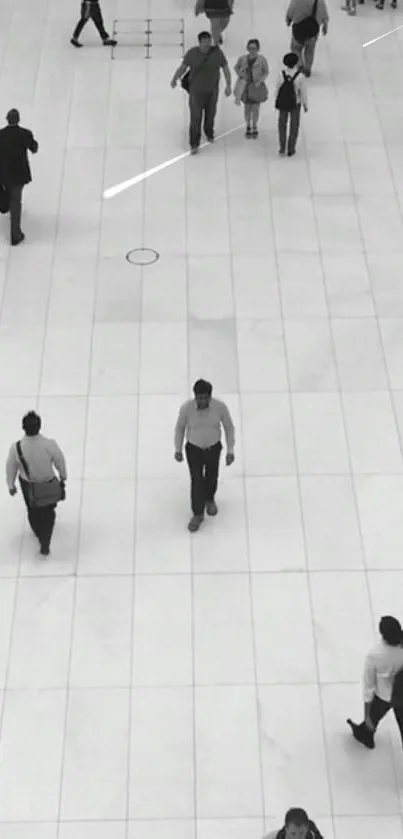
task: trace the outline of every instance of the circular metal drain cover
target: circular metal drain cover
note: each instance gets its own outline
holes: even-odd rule
[[[132,264],[139,265],[147,265],[155,263],[159,258],[159,254],[156,250],[148,248],[137,248],[129,251],[126,255],[126,260]]]

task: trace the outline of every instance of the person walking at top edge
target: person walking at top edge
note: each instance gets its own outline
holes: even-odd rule
[[[93,22],[100,36],[102,41],[105,46],[117,46],[117,40],[111,38],[105,28],[99,0],[84,0],[81,4],[81,13],[80,18],[76,26],[71,39],[71,44],[77,48],[81,48],[82,44],[78,40],[81,33],[87,22],[91,19]]]
[[[31,131],[19,125],[20,119],[19,111],[13,107],[7,114],[7,126],[0,130],[0,184],[5,187],[7,193],[10,216],[10,237],[11,245],[16,246],[26,239],[21,229],[22,195],[24,186],[31,182],[32,177],[27,153],[28,149],[34,155],[38,150],[38,144]]]
[[[225,93],[227,97],[231,95],[231,76],[226,58],[219,46],[212,46],[210,33],[205,31],[198,34],[199,45],[188,50],[171,81],[171,87],[175,88],[179,79],[189,95],[190,122],[189,131],[189,142],[192,154],[197,153],[200,145],[203,116],[204,116],[204,133],[209,143],[214,142],[214,127],[219,93],[220,71],[222,69],[226,82]]]
[[[385,616],[380,620],[379,627],[380,639],[367,655],[365,662],[363,682],[364,688],[364,720],[361,724],[354,723],[351,719],[347,720],[355,739],[363,745],[370,749],[375,747],[374,735],[379,723],[392,707],[403,743],[403,632],[400,622],[392,616]]]
[[[329,21],[329,17],[326,0],[290,0],[286,15],[286,20],[287,26],[292,26],[292,36],[291,40],[290,51],[297,54],[299,56],[305,75],[310,78],[312,69],[316,46],[320,30],[321,28],[323,36],[327,34]]]
[[[200,14],[204,13],[210,22],[212,39],[215,46],[223,44],[222,32],[228,27],[233,10],[234,0],[196,0],[195,13],[196,17]]]
[[[6,479],[10,495],[14,496],[17,492],[15,484],[18,475],[21,490],[26,504],[29,524],[40,544],[40,552],[42,556],[48,556],[50,552],[50,544],[56,517],[55,510],[58,502],[65,499],[65,482],[67,478],[66,464],[63,453],[55,440],[44,437],[41,433],[41,418],[32,410],[23,417],[22,425],[25,435],[22,440],[11,445],[6,464]]]
[[[191,479],[191,505],[193,514],[187,528],[192,532],[196,532],[203,521],[205,510],[209,516],[215,516],[218,511],[215,499],[218,482],[220,456],[222,451],[221,434],[221,426],[223,426],[226,438],[227,449],[226,464],[231,465],[234,461],[235,430],[228,408],[223,402],[212,398],[212,384],[200,378],[193,386],[194,398],[184,403],[181,407],[175,429],[174,443],[175,447],[175,459],[179,462],[183,461],[182,451],[185,434],[187,439],[185,450]]]

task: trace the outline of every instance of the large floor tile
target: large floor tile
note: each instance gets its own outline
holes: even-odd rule
[[[67,716],[64,764],[61,797],[61,816],[63,820],[120,820],[126,817],[129,722],[129,707],[130,701],[129,690],[102,690],[70,690]]]
[[[305,569],[305,555],[299,494],[297,480],[292,477],[248,478],[246,482],[247,511],[249,527],[250,564],[253,571],[277,572]]]

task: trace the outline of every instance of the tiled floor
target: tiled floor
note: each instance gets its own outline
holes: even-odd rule
[[[369,0],[352,20],[331,0],[330,36],[320,41],[299,154],[291,161],[277,159],[273,102],[264,110],[260,141],[246,144],[240,130],[106,203],[101,190],[179,154],[186,145],[185,96],[167,85],[180,57],[178,47],[158,46],[147,63],[136,48],[120,47],[113,62],[89,26],[79,53],[68,44],[77,4],[34,0],[2,0],[0,7],[0,114],[15,105],[41,142],[32,185],[25,194],[25,245],[9,252],[5,218],[1,222],[0,412],[2,457],[18,434],[23,411],[38,406],[47,432],[61,442],[69,461],[68,502],[61,507],[51,561],[40,563],[19,500],[1,492],[0,565],[0,839],[258,839],[292,805],[305,805],[328,839],[403,839],[403,759],[393,721],[384,722],[374,754],[362,753],[349,738],[344,720],[361,714],[360,668],[381,613],[403,614],[403,34],[397,33],[363,51],[362,44],[403,22],[403,11],[378,13]],[[208,377],[232,409],[238,430],[235,467],[221,470],[220,515],[191,540],[187,532],[188,484],[186,468],[173,462],[172,435],[178,407],[197,376]],[[236,0],[236,14],[225,46],[232,64],[249,36],[258,35],[273,68],[287,46],[282,0]],[[104,1],[105,18],[185,18],[188,45],[204,21],[192,18],[192,0]],[[157,264],[143,269],[128,265],[124,253],[142,245],[161,252]],[[220,101],[218,132],[240,125],[241,114],[230,101]]]

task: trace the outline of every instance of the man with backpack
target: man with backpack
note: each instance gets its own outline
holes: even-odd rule
[[[301,61],[305,75],[309,77],[311,74],[317,40],[321,28],[323,35],[326,35],[328,30],[329,16],[325,0],[291,0],[286,15],[286,20],[287,26],[292,26],[292,34],[290,50],[298,55]]]
[[[306,84],[299,62],[298,54],[288,52],[283,59],[283,64],[277,82],[275,94],[275,106],[279,113],[278,119],[279,155],[285,155],[286,147],[289,158],[295,154],[297,138],[299,133],[301,105],[307,113],[308,107]],[[287,136],[288,122],[289,126],[288,143]]]
[[[366,658],[364,672],[364,721],[358,724],[349,719],[347,721],[356,740],[369,749],[375,748],[374,735],[379,723],[392,707],[398,725],[403,745],[403,632],[400,622],[392,616],[383,616],[379,624],[380,641],[371,649]]]

